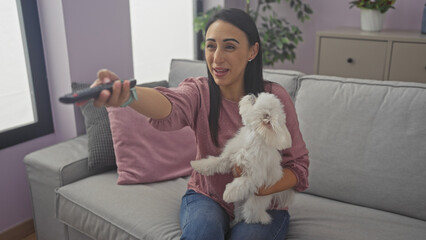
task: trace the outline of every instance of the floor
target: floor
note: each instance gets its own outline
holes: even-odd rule
[[[34,233],[30,235],[20,240],[36,240],[36,234]]]

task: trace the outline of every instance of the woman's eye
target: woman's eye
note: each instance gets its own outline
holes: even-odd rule
[[[212,44],[207,44],[206,47],[207,49],[211,49],[216,47]]]
[[[235,48],[235,46],[229,45],[225,47],[227,48],[226,49],[230,50],[234,50]]]

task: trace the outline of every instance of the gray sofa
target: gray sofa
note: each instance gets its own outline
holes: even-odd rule
[[[265,70],[265,79],[281,83],[294,99],[302,133],[310,153],[310,187],[305,193],[297,193],[294,204],[290,207],[291,218],[288,239],[411,239],[426,239],[426,84],[350,79],[327,76],[305,75],[299,72],[280,70]],[[147,184],[129,185],[116,185],[117,171],[111,168],[89,171],[87,165],[88,151],[87,147],[88,141],[87,134],[26,155],[25,159],[31,190],[37,236],[38,240],[85,239],[115,240],[122,239],[137,239],[156,240],[179,239],[180,231],[178,215],[181,197],[186,189],[187,177]],[[203,62],[182,60],[172,60],[169,82],[170,87],[175,87],[184,77],[204,75],[206,68]]]

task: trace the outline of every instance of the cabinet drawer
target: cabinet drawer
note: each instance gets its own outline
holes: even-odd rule
[[[421,82],[426,83],[426,44],[418,43],[414,43],[394,42],[392,48],[391,66],[390,67],[389,80],[402,81],[406,81]]]
[[[338,38],[334,38],[322,37],[320,40],[320,49],[318,59],[318,74],[325,75],[370,79],[383,80],[385,68],[387,43],[386,41],[364,40],[357,40]]]

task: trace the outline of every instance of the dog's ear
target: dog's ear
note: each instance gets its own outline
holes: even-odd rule
[[[253,94],[248,94],[244,96],[243,96],[239,103],[240,107],[242,105],[248,104],[253,105],[256,101],[256,96]]]
[[[277,149],[282,150],[289,148],[292,146],[292,139],[288,129],[285,124],[277,127],[278,128],[277,141]]]
[[[256,101],[256,96],[253,94],[247,94],[249,95],[245,95],[239,102],[239,112],[242,117],[246,112],[247,112],[251,110],[253,106]]]
[[[281,102],[276,96],[272,94],[264,93],[265,103],[267,103],[271,110],[272,119],[272,127],[275,133],[276,139],[275,143],[275,147],[280,150],[286,149],[292,146],[292,141],[291,136],[287,128],[286,123],[286,116],[284,111],[284,107]],[[261,96],[259,94],[259,102]]]

